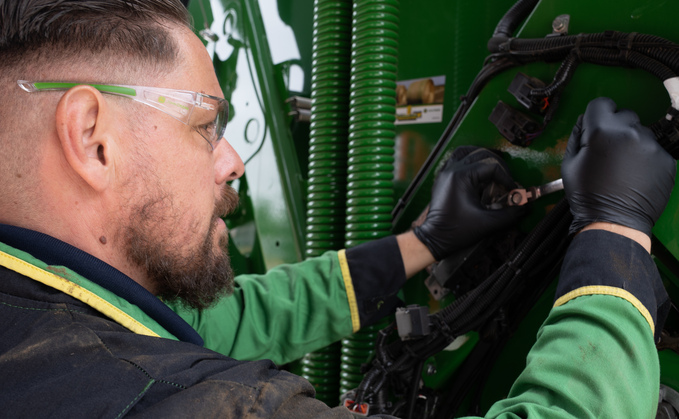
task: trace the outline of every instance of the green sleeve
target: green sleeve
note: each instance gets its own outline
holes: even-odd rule
[[[507,398],[494,404],[487,414],[486,418],[655,418],[659,393],[659,361],[653,333],[662,329],[669,300],[653,260],[643,247],[626,237],[605,231],[591,230],[579,234],[573,239],[563,263],[555,297],[555,305],[540,330],[535,344],[529,353],[525,369],[514,384]]]
[[[513,386],[507,399],[494,403],[485,418],[570,418],[655,418],[659,389],[659,365],[652,332],[646,320],[634,306],[622,298],[606,295],[589,295],[576,298],[563,305],[553,309],[538,334],[538,340],[528,355],[526,367]]]
[[[397,293],[406,279],[396,237],[390,236],[345,250],[327,252],[323,255],[295,264],[277,266],[263,275],[239,275],[235,280],[234,293],[218,302],[215,306],[202,312],[182,309],[175,304],[170,306],[200,334],[206,347],[239,360],[270,359],[280,365],[299,358],[305,354],[322,348],[376,321],[393,311],[399,303]]]
[[[299,358],[305,353],[319,349],[350,334],[353,329],[351,312],[339,257],[337,252],[328,252],[322,256],[292,265],[282,265],[272,269],[264,275],[237,275],[233,294],[223,299],[214,306],[202,312],[183,310],[173,306],[174,310],[203,337],[206,347],[239,360],[270,359],[280,365]]]

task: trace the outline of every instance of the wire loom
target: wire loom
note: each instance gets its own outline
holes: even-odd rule
[[[433,333],[417,340],[403,341],[391,339],[396,329],[395,323],[380,331],[371,368],[353,394],[356,405],[371,401],[370,413],[397,414],[410,419],[415,417],[415,406],[428,389],[420,389],[420,378],[425,360],[442,350],[457,337],[473,330],[481,331],[482,339],[460,368],[444,401],[440,404],[431,390],[426,402],[419,401],[419,417],[447,418],[455,414],[469,390],[481,382],[489,371],[490,361],[496,357],[518,323],[556,275],[569,242],[568,230],[572,217],[565,198],[536,226],[509,260],[475,288],[463,295],[438,313],[429,316]],[[392,213],[395,220],[436,162],[441,159],[451,138],[473,101],[488,81],[505,70],[536,61],[554,62],[563,61],[551,84],[529,91],[530,99],[536,103],[549,103],[544,123],[548,123],[556,111],[561,93],[571,79],[579,64],[584,62],[607,66],[621,66],[641,69],[650,73],[664,82],[676,78],[679,73],[679,45],[655,35],[609,31],[601,33],[551,37],[543,39],[519,39],[510,37],[519,24],[531,13],[538,0],[519,0],[503,17],[488,44],[491,53],[430,156]],[[679,158],[679,134],[676,104],[672,98],[673,103],[666,115],[650,127],[660,143],[675,159]],[[398,396],[395,404],[384,403],[390,392]],[[517,307],[519,297],[524,303]]]

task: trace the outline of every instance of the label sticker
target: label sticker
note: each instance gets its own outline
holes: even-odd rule
[[[433,77],[407,80],[397,82],[396,95],[397,93],[396,125],[435,123],[441,122],[443,118],[443,103],[445,88],[445,75]]]

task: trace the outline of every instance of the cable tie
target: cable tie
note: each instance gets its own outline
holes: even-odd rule
[[[575,45],[572,51],[576,55],[579,62],[582,62],[581,49],[581,45],[583,37],[583,33],[579,33],[581,34],[576,35],[576,40]]]
[[[506,48],[507,48],[506,52],[510,54],[512,53],[512,42],[515,38],[511,37],[513,38],[509,38],[506,43]]]
[[[439,330],[443,335],[446,338],[447,342],[451,342],[457,337],[450,328],[449,326],[441,317],[437,316],[433,316],[437,325]]]
[[[620,57],[626,65],[629,61],[629,57],[632,47],[633,40],[638,33],[636,32],[630,32],[626,37],[622,38],[618,44],[618,46],[620,53]]]

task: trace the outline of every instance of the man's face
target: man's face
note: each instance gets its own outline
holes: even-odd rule
[[[158,296],[167,300],[177,300],[192,308],[205,308],[232,289],[233,276],[227,251],[227,231],[221,217],[233,211],[237,205],[237,193],[225,183],[243,175],[243,163],[225,139],[221,140],[214,149],[192,128],[152,109],[143,110],[147,112],[143,145],[139,142],[136,162],[129,183],[130,204],[117,235],[122,240],[128,260],[146,272],[148,282]],[[181,52],[178,65],[158,86],[199,92],[222,97],[222,92],[215,76],[211,61],[201,42],[186,29],[176,33]]]

